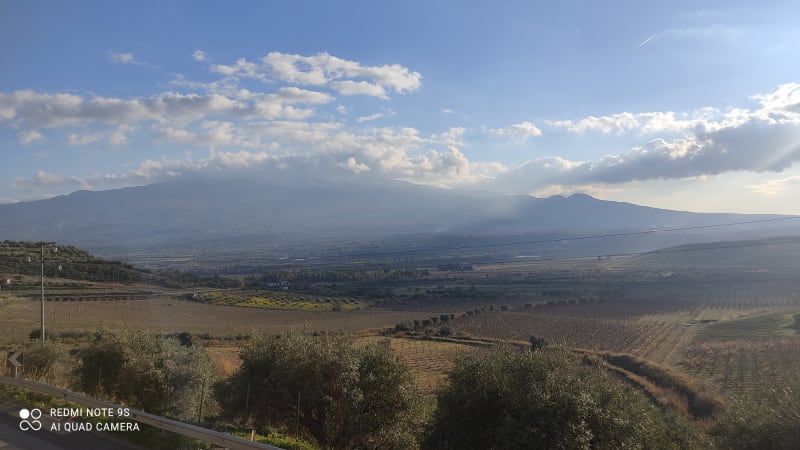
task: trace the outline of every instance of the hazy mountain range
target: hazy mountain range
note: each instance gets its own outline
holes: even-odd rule
[[[362,240],[401,235],[458,236],[580,235],[685,227],[778,218],[786,216],[768,215],[712,214],[674,211],[600,200],[581,194],[540,198],[460,190],[447,190],[401,182],[364,184],[319,183],[298,185],[241,180],[175,181],[174,182],[104,191],[81,191],[44,200],[0,205],[0,239],[58,241],[109,254],[119,251],[212,246],[223,242],[230,248],[244,248],[255,243],[341,239]],[[714,238],[744,238],[786,234],[800,234],[800,220],[782,221],[699,230]],[[668,246],[684,243],[671,232]],[[657,248],[661,243],[646,246]]]

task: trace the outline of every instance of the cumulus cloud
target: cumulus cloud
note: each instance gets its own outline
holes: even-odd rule
[[[464,140],[464,136],[466,129],[462,127],[453,127],[442,133],[431,135],[431,140],[434,142],[440,142],[447,145],[454,146],[462,146],[465,144]]]
[[[192,55],[192,56],[195,61],[202,62],[207,60],[207,56],[206,53],[200,50],[195,50]]]
[[[67,142],[76,146],[101,143],[120,145],[152,138],[154,144],[209,152],[205,158],[148,160],[126,172],[71,177],[42,173],[14,180],[15,186],[109,187],[157,181],[196,174],[257,170],[266,175],[296,178],[305,170],[319,177],[355,176],[400,179],[442,186],[452,186],[477,183],[506,192],[568,192],[640,180],[677,179],[736,171],[779,172],[800,160],[800,84],[786,84],[769,93],[751,97],[749,107],[722,109],[706,108],[688,113],[669,112],[627,112],[544,123],[574,133],[638,133],[640,144],[594,160],[581,161],[552,156],[531,160],[514,169],[493,161],[472,161],[461,150],[470,146],[463,126],[433,131],[400,126],[379,126],[371,121],[394,114],[390,110],[358,117],[353,121],[335,121],[336,112],[347,114],[349,105],[335,104],[338,96],[363,95],[386,99],[391,93],[407,93],[419,88],[422,76],[400,65],[370,66],[321,53],[309,56],[273,52],[256,61],[241,59],[230,65],[210,64],[210,70],[222,79],[201,84],[178,77],[172,82],[176,90],[150,96],[120,98],[26,90],[0,94],[0,124],[14,128],[21,144],[53,140],[47,130],[64,127]],[[534,123],[525,121],[488,131],[492,134],[524,142],[543,133]],[[796,185],[788,178],[751,187],[754,191],[766,193]],[[250,90],[239,85],[239,77],[269,81],[270,92]],[[192,57],[208,60],[199,49]]]
[[[314,115],[313,109],[297,108],[297,104],[312,105],[326,103],[334,99],[329,94],[290,87],[280,89],[274,93],[260,94],[249,93],[240,99],[218,94],[184,94],[173,92],[166,92],[153,97],[126,99],[103,97],[86,98],[75,94],[60,93],[56,94],[42,93],[27,90],[10,93],[0,93],[0,123],[9,122],[11,126],[34,129],[78,126],[91,124],[124,125],[150,121],[164,123],[187,122],[217,116],[236,118],[285,118],[302,119]]]
[[[730,119],[726,122],[714,122],[713,117],[721,115],[719,111],[713,108],[706,108],[693,113],[658,112],[632,113],[626,112],[605,116],[592,116],[576,121],[567,120],[559,121],[546,121],[546,125],[558,128],[563,128],[570,132],[580,134],[590,131],[605,134],[622,134],[629,131],[636,131],[642,134],[673,133],[679,133],[686,132],[698,127],[712,128],[732,125],[734,121]]]
[[[375,66],[365,66],[356,61],[347,60],[325,53],[320,53],[310,56],[272,52],[255,62],[240,57],[233,65],[215,64],[209,68],[212,72],[231,77],[250,78],[266,81],[280,81],[300,85],[327,86],[343,95],[365,95],[388,99],[387,91],[391,90],[397,93],[407,93],[417,90],[421,83],[422,75],[398,64]]]
[[[348,170],[357,174],[369,171],[371,169],[367,165],[362,163],[358,163],[354,157],[349,157],[345,163],[340,164],[340,166]]]
[[[575,161],[554,157],[536,159],[497,177],[493,184],[500,189],[521,192],[533,192],[548,186],[575,186],[601,183],[612,184],[646,180],[691,178],[737,171],[764,172],[782,172],[800,159],[800,84],[793,83],[781,86],[771,93],[752,97],[757,105],[751,109],[734,109],[724,112],[706,109],[706,117],[694,116],[690,124],[679,124],[672,114],[615,115],[616,122],[574,122],[597,125],[597,130],[646,129],[665,131],[684,130],[683,136],[671,139],[656,137],[644,144],[615,155],[608,155],[594,161]],[[767,193],[794,181],[787,179],[750,188]]]
[[[491,129],[490,133],[494,135],[510,137],[517,140],[525,141],[532,137],[538,137],[542,135],[542,131],[529,121],[525,121],[520,123],[511,125],[505,128]]]

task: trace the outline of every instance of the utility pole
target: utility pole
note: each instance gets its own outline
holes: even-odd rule
[[[44,255],[44,251],[45,245],[54,245],[54,242],[41,242],[41,254],[40,258],[41,268],[41,309],[40,307],[41,315],[41,327],[40,331],[41,337],[41,341],[44,345],[46,339],[45,334],[45,328],[44,321],[45,317],[44,306],[45,302],[44,291],[44,264],[45,260]],[[57,254],[58,252],[58,248],[54,246],[53,252]],[[61,266],[59,264],[58,270],[61,270]],[[29,259],[30,262],[30,256]]]
[[[296,430],[296,440],[299,440],[299,432],[300,412],[300,391],[298,391],[297,408]]]
[[[44,305],[44,248],[44,243],[41,244],[41,306],[41,340],[44,345],[45,339],[45,329],[44,320],[45,318]]]

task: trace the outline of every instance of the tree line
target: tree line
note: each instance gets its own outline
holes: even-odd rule
[[[429,276],[429,271],[424,269],[354,269],[318,270],[306,269],[275,271],[267,272],[258,277],[252,276],[247,278],[247,283],[254,285],[273,283],[284,281],[296,283],[326,283],[356,281],[393,281],[422,279]]]

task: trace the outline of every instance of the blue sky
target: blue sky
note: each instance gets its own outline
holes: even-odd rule
[[[505,2],[501,5],[478,2],[87,2],[0,2],[0,202],[28,201],[85,189],[108,189],[184,178],[243,176],[295,180],[344,180],[352,182],[397,179],[451,188],[483,189],[541,196],[582,192],[602,198],[682,210],[800,214],[800,62],[797,2]]]

